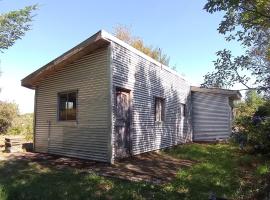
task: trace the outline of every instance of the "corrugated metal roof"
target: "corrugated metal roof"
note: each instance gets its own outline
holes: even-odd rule
[[[103,30],[101,30],[84,41],[63,54],[58,57],[21,80],[21,85],[30,89],[34,89],[40,80],[49,75],[56,72],[57,70],[89,53],[95,50],[110,44],[110,40],[137,54],[138,55],[155,64],[162,66],[163,69],[172,73],[187,81],[187,79],[179,74],[175,71],[157,61],[138,50]]]
[[[194,92],[208,93],[215,94],[221,94],[226,95],[234,99],[241,99],[242,95],[241,94],[238,90],[232,90],[217,88],[203,88],[199,87],[191,86],[191,91]]]
[[[76,46],[71,49],[50,62],[32,73],[23,79],[21,81],[21,85],[28,88],[33,89],[34,89],[38,82],[48,76],[54,73],[63,67],[75,61],[92,52],[105,46],[107,46],[111,43],[109,41],[101,37],[101,31],[100,31],[95,34]]]

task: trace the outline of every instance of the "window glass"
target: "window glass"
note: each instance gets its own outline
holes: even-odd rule
[[[181,104],[181,117],[186,117],[186,104]]]
[[[68,93],[63,93],[59,94],[59,103],[58,107],[59,111],[59,120],[76,120],[77,106],[76,107],[77,92],[66,92]]]
[[[155,99],[155,121],[164,121],[165,111],[164,99],[157,97]]]

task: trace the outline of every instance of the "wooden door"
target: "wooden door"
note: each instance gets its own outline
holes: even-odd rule
[[[116,92],[116,112],[115,131],[116,135],[115,139],[116,151],[116,157],[118,158],[122,158],[130,156],[131,147],[130,132],[130,94],[129,92],[122,89],[117,89]]]

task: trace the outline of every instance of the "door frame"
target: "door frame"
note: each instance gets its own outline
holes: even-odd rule
[[[128,127],[129,133],[128,131],[129,137],[129,156],[130,158],[133,154],[133,140],[132,142],[133,134],[133,102],[133,93],[131,89],[124,88],[124,87],[115,86],[113,87],[114,105],[114,110],[113,108],[114,115],[115,115],[117,111],[116,109],[117,101],[116,94],[117,96],[117,91],[121,91],[124,92],[129,93],[129,118],[128,116],[129,124],[129,129]],[[114,123],[114,133],[113,131],[114,137],[114,154],[115,154],[114,156],[117,160],[116,150],[116,146],[115,144],[116,140],[116,136],[115,121]]]

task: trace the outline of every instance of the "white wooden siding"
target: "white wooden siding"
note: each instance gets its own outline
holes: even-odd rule
[[[35,150],[38,152],[43,152],[81,158],[110,162],[108,152],[109,145],[108,144],[111,131],[110,109],[108,105],[110,100],[109,79],[109,69],[108,48],[103,48],[83,57],[54,74],[48,77],[41,82],[36,90],[36,120],[35,143]],[[78,90],[77,109],[77,121],[57,121],[57,102],[58,100],[57,93],[70,90]]]
[[[193,133],[193,141],[212,141],[220,139],[227,139],[231,132],[230,120],[230,116],[231,108],[229,104],[229,100],[228,96],[219,94],[215,94],[196,92],[192,92],[192,111]]]
[[[151,62],[135,53],[114,42],[112,44],[112,54],[113,58],[112,63],[112,75],[113,87],[119,87],[131,90],[132,100],[132,120],[131,124],[132,144],[132,154],[137,154],[167,147],[192,140],[190,102],[190,87],[189,83],[175,73],[171,73],[170,71],[155,63]],[[160,123],[155,121],[155,97],[160,97],[165,98],[165,122]],[[187,104],[187,118],[181,118],[181,103]],[[115,114],[116,108],[113,106],[113,113]],[[116,102],[113,98],[111,102]],[[113,128],[113,138],[115,133]],[[116,97],[112,94],[112,98]]]

